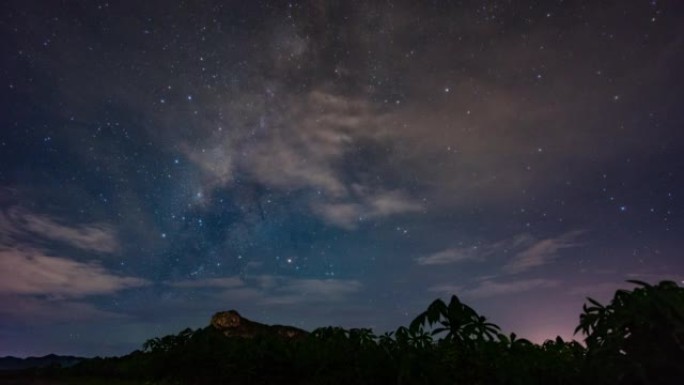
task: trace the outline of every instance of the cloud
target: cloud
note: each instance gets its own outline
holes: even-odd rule
[[[261,303],[268,304],[288,305],[299,304],[310,304],[324,302],[334,302],[342,300],[348,296],[361,290],[363,286],[359,281],[353,280],[325,279],[294,279],[292,280],[286,280],[283,285],[278,287],[273,290],[272,294],[262,299]]]
[[[476,299],[503,296],[515,294],[532,290],[555,287],[559,285],[559,281],[546,279],[529,279],[527,280],[522,280],[506,282],[496,282],[489,280],[485,280],[475,287],[471,288],[464,288],[463,286],[451,285],[439,285],[429,288],[430,291],[446,294],[454,294],[463,297]]]
[[[614,50],[592,51],[593,60],[577,60],[569,67],[561,59],[564,55],[550,55],[544,68],[561,70],[554,75],[539,67],[547,87],[528,87],[531,74],[519,68],[531,68],[538,58],[540,46],[557,53],[572,49],[577,37],[582,42],[586,29],[572,30],[563,42],[554,41],[544,27],[530,30],[525,40],[505,39],[496,47],[466,61],[467,82],[442,76],[453,69],[454,55],[445,55],[445,51],[462,56],[478,49],[478,42],[492,39],[492,30],[470,20],[466,13],[455,16],[464,36],[476,36],[469,41],[446,38],[442,16],[432,14],[430,26],[417,27],[414,7],[397,6],[378,12],[373,5],[351,12],[334,6],[321,6],[317,17],[309,17],[302,23],[276,23],[270,32],[246,37],[245,46],[259,46],[261,50],[241,50],[231,63],[260,63],[258,72],[232,67],[232,81],[216,82],[210,87],[200,86],[193,71],[178,73],[180,87],[174,86],[174,91],[193,93],[193,101],[167,99],[164,107],[147,108],[158,100],[158,77],[148,73],[135,82],[125,81],[128,74],[104,63],[85,80],[76,67],[82,60],[65,63],[57,75],[65,79],[60,111],[99,111],[91,106],[114,99],[155,122],[148,125],[150,138],[174,152],[180,149],[202,170],[211,186],[228,186],[237,175],[282,189],[318,189],[332,196],[343,197],[351,182],[338,163],[357,155],[360,141],[367,138],[385,149],[397,145],[401,155],[390,160],[388,172],[411,171],[419,183],[429,186],[431,202],[447,206],[516,201],[512,192],[550,187],[547,176],[580,171],[584,164],[617,158],[620,153],[656,151],[655,141],[658,137],[612,141],[610,148],[594,134],[599,127],[603,138],[629,138],[638,129],[605,123],[610,116],[605,112],[611,87],[587,94],[596,81],[584,74],[596,72],[592,63],[614,63],[627,41],[615,42]],[[674,66],[675,60],[645,61],[646,54],[634,75],[644,80],[663,80],[670,71],[656,71],[664,62]],[[407,50],[388,43],[402,40],[408,34],[426,42],[414,52],[417,56],[407,59]],[[173,58],[173,68],[195,68],[198,54]],[[139,44],[154,46],[138,41],[120,52],[123,57],[140,58]],[[665,39],[657,44],[671,55],[681,44],[680,40]],[[34,51],[36,66],[53,64],[46,52]],[[108,95],[101,95],[90,87],[94,78],[103,83]],[[341,44],[349,50],[343,58],[332,48]],[[384,30],[380,40],[367,38],[370,31]],[[83,59],[85,54],[75,49],[64,56]],[[534,171],[511,159],[529,159]],[[493,78],[487,63],[497,63],[497,77]],[[368,159],[362,167],[375,166],[381,159]],[[642,81],[652,92],[660,82]],[[341,25],[335,15],[346,14]],[[631,92],[637,95],[644,90],[634,88]],[[425,73],[425,63],[434,70]],[[71,31],[82,39],[86,34]],[[75,145],[73,151],[86,151]],[[356,175],[366,170],[354,169]]]
[[[314,206],[314,211],[322,217],[327,223],[332,224],[345,229],[354,229],[358,224],[364,211],[364,206],[357,203],[326,203],[324,204],[318,204]]]
[[[392,215],[422,211],[422,205],[397,191],[384,191],[373,193],[356,193],[358,202],[351,203],[347,202],[339,203],[318,203],[313,206],[314,212],[318,213],[327,223],[350,230],[356,228],[361,221],[376,219]]]
[[[205,192],[213,188],[230,186],[236,174],[244,175],[261,184],[283,191],[308,190],[317,193],[309,208],[329,224],[347,229],[354,229],[360,216],[370,219],[378,219],[392,215],[420,211],[421,204],[400,189],[389,190],[363,175],[367,171],[349,167],[349,159],[365,146],[390,147],[391,136],[385,126],[384,115],[368,100],[337,95],[315,89],[304,95],[283,94],[275,87],[263,96],[242,95],[241,102],[253,106],[246,111],[237,106],[227,106],[228,110],[236,110],[235,130],[209,130],[179,147],[190,161],[204,172]],[[222,123],[206,123],[214,128]]]
[[[27,323],[48,323],[64,321],[81,321],[85,320],[109,318],[118,319],[125,318],[124,315],[102,310],[89,303],[70,300],[66,300],[45,298],[39,298],[22,295],[0,294],[0,315],[3,321],[7,321]]]
[[[179,289],[196,288],[203,288],[209,290],[222,299],[235,300],[243,300],[248,299],[252,302],[271,305],[278,304],[306,304],[322,302],[333,302],[342,300],[348,296],[358,292],[363,288],[363,284],[356,280],[330,279],[296,278],[272,275],[258,275],[256,276],[211,278],[167,283],[168,285]]]
[[[0,214],[0,237],[17,241],[17,238],[32,238],[36,237],[64,243],[83,250],[100,253],[111,253],[119,250],[120,246],[113,227],[103,223],[79,224],[73,225],[65,224],[54,218],[46,215],[31,213],[19,208],[13,207]]]
[[[244,285],[244,281],[239,277],[235,276],[233,277],[213,278],[194,280],[187,280],[169,283],[170,286],[180,288],[233,288],[240,287]]]
[[[416,260],[419,265],[440,265],[458,263],[468,261],[474,261],[481,260],[482,254],[478,247],[464,247],[460,248],[453,248],[440,251],[426,256],[420,257]]]
[[[0,250],[0,294],[11,295],[32,295],[62,298],[79,298],[87,296],[109,294],[126,289],[148,285],[147,281],[139,278],[114,275],[97,263],[84,263],[60,257],[46,255],[42,251],[28,248],[7,248]]]
[[[260,302],[269,305],[283,305],[310,304],[336,302],[343,300],[349,296],[360,291],[364,287],[361,282],[354,280],[332,279],[298,279],[279,277],[271,277],[269,290],[265,292]]]
[[[293,190],[307,188],[319,191],[333,197],[343,197],[347,195],[348,189],[332,167],[331,162],[342,155],[342,147],[343,135],[330,132],[310,134],[293,133],[294,137],[287,137],[286,133],[278,132],[271,137],[255,145],[247,165],[253,176],[262,183],[285,190]]]
[[[211,183],[230,184],[236,169],[249,174],[260,183],[286,190],[309,188],[322,191],[331,196],[342,197],[348,193],[348,186],[335,164],[355,148],[354,144],[358,139],[377,137],[378,116],[369,103],[363,100],[344,97],[315,90],[303,95],[295,95],[267,87],[266,95],[242,95],[236,105],[222,106],[236,116],[231,123],[237,128],[232,130],[214,129],[222,123],[206,122],[210,129],[190,142],[184,143],[181,148],[192,162],[204,171]],[[251,106],[245,110],[244,105]]]
[[[98,262],[80,262],[45,250],[46,243],[55,242],[93,253],[111,253],[121,249],[113,227],[102,223],[78,224],[67,224],[52,216],[33,213],[16,206],[11,206],[0,212],[0,315],[9,319],[17,319],[28,322],[46,322],[121,317],[117,314],[102,310],[90,303],[77,300],[90,296],[109,295],[123,290],[149,285],[148,281],[135,277],[117,275],[109,271]]]
[[[234,169],[233,160],[232,149],[229,142],[208,148],[204,148],[197,150],[192,150],[186,144],[181,147],[190,160],[195,164],[200,167],[204,174],[209,176],[205,182],[208,188],[216,186],[227,185],[232,181]]]
[[[264,300],[263,292],[257,289],[244,287],[245,288],[233,288],[216,293],[216,297],[219,301],[224,302],[228,302],[233,304],[237,302],[248,302],[252,304],[257,303],[257,304]]]
[[[416,212],[422,210],[422,205],[406,196],[402,192],[396,191],[386,191],[368,196],[366,198],[367,205],[370,210],[370,216],[376,218],[396,214],[411,212]]]
[[[527,234],[520,234],[511,238],[487,244],[480,243],[469,247],[455,247],[442,250],[416,259],[417,264],[426,266],[433,265],[440,265],[453,264],[471,261],[483,261],[498,255],[505,255],[521,247],[534,241],[532,237]]]
[[[549,263],[557,258],[559,250],[580,246],[580,243],[575,242],[576,238],[584,232],[579,231],[571,231],[554,238],[549,238],[541,240],[535,242],[516,254],[503,268],[505,272],[514,274],[524,272],[529,270]]]
[[[312,297],[318,297],[331,300],[340,299],[345,296],[359,291],[363,286],[359,281],[353,280],[327,279],[294,279],[288,281],[281,287],[277,291],[282,293],[299,295]]]
[[[577,230],[565,233],[556,237],[538,240],[528,234],[520,234],[510,238],[487,244],[479,244],[468,247],[455,247],[446,249],[427,255],[416,258],[416,264],[424,266],[443,265],[454,264],[472,261],[483,261],[513,255],[502,267],[503,272],[509,274],[515,274],[524,272],[536,267],[550,263],[558,257],[558,252],[563,249],[581,246],[574,240],[584,232]]]

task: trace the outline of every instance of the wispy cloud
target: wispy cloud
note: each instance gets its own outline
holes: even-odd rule
[[[556,259],[560,250],[579,246],[582,245],[575,240],[584,232],[578,230],[566,233],[554,238],[549,238],[537,241],[527,246],[519,252],[504,266],[503,271],[510,273],[519,273],[527,271],[533,268],[547,264]]]
[[[680,282],[684,283],[684,272],[669,270],[662,269],[658,272],[633,272],[625,274],[625,280],[638,280],[646,282],[655,283],[664,280],[668,280],[676,282]]]
[[[559,281],[546,279],[528,279],[526,280],[520,280],[504,282],[497,282],[489,280],[485,280],[474,287],[467,287],[456,285],[451,285],[447,284],[434,286],[428,290],[444,294],[454,294],[462,297],[476,299],[503,296],[539,289],[555,287],[559,285]]]
[[[337,203],[320,203],[313,206],[315,212],[319,214],[325,221],[336,226],[348,229],[355,229],[362,221],[377,219],[392,215],[401,214],[420,211],[423,207],[417,202],[396,191],[383,191],[372,193],[363,192],[356,194],[356,202],[351,203],[347,202]]]
[[[240,287],[244,286],[244,281],[240,277],[234,276],[233,277],[213,278],[204,279],[198,280],[188,280],[173,282],[169,283],[170,286],[180,288],[213,288],[224,289]]]
[[[347,229],[354,229],[362,219],[362,215],[364,212],[364,205],[357,203],[321,203],[314,205],[313,210],[319,215],[328,223]]]
[[[174,282],[166,284],[179,289],[203,288],[222,298],[234,300],[248,299],[252,302],[264,304],[299,304],[323,302],[333,302],[342,300],[348,296],[358,292],[363,288],[363,284],[356,280],[330,279],[299,278],[271,275],[256,275],[258,276],[212,278]]]
[[[292,280],[287,280],[283,285],[278,287],[269,295],[261,300],[265,304],[277,304],[281,305],[296,304],[310,304],[324,302],[335,302],[343,300],[344,298],[361,290],[363,286],[360,282],[353,280],[325,279],[296,279]]]
[[[293,294],[311,297],[316,297],[333,300],[340,299],[345,296],[360,291],[363,285],[359,281],[353,280],[327,279],[293,279],[287,281],[282,287],[278,288],[278,292],[289,294]]]
[[[232,182],[234,170],[233,149],[229,140],[221,145],[214,145],[207,148],[195,149],[185,144],[181,145],[181,148],[189,159],[203,171],[206,178],[205,183],[209,190],[215,186],[227,185]]]
[[[110,294],[125,289],[143,286],[149,283],[146,280],[134,277],[114,275],[98,263],[84,263],[62,257],[50,256],[39,250],[23,248],[6,248],[0,250],[0,294],[19,295],[32,295],[62,298],[78,298],[94,295]]]
[[[470,261],[484,261],[494,257],[507,255],[533,242],[535,239],[527,234],[521,234],[510,238],[491,243],[480,243],[466,247],[462,246],[445,249],[434,253],[417,258],[416,261],[419,265],[442,265],[460,263]]]
[[[417,258],[416,262],[420,265],[440,265],[451,264],[469,261],[475,261],[482,260],[484,256],[488,254],[487,252],[483,254],[480,248],[476,246],[471,247],[460,247],[443,250],[432,254]]]
[[[208,183],[212,185],[226,185],[231,183],[236,170],[246,172],[259,182],[277,188],[288,190],[309,188],[323,192],[331,197],[344,197],[348,192],[348,187],[335,165],[350,149],[350,144],[360,137],[370,137],[374,135],[377,118],[367,102],[333,95],[318,91],[313,91],[305,95],[280,94],[278,90],[271,89],[264,95],[242,95],[239,104],[221,107],[235,111],[233,125],[238,126],[239,130],[215,130],[217,124],[206,122],[211,129],[191,144],[187,143],[181,147],[191,161],[204,171]],[[281,108],[276,113],[268,107],[274,104],[276,95]],[[242,108],[246,103],[250,109]]]
[[[78,301],[49,298],[44,298],[22,295],[0,294],[0,315],[3,321],[19,322],[24,323],[50,323],[64,321],[79,321],[95,319],[112,318],[125,318],[125,315],[99,309],[90,303]]]
[[[122,316],[98,308],[87,301],[87,297],[113,294],[124,290],[149,285],[148,281],[141,278],[115,274],[98,262],[82,262],[64,255],[64,246],[75,248],[90,254],[112,253],[121,249],[113,227],[103,223],[68,223],[52,216],[31,212],[17,206],[11,206],[0,211],[0,315],[9,319],[18,319],[24,322],[48,322]]]
[[[584,232],[578,230],[565,233],[555,237],[543,239],[536,239],[528,234],[520,234],[510,238],[487,244],[480,243],[469,247],[454,247],[416,258],[416,263],[424,266],[453,264],[466,262],[490,260],[496,258],[507,258],[508,260],[503,264],[502,271],[508,274],[518,274],[549,263],[557,258],[560,250],[582,245],[575,240]]]
[[[0,213],[0,237],[16,241],[20,238],[40,238],[60,242],[87,251],[101,253],[111,253],[119,250],[120,246],[113,227],[103,223],[77,224],[68,224],[50,216],[29,212],[16,206]]]
[[[248,130],[210,130],[191,145],[187,143],[181,146],[188,158],[204,172],[207,188],[230,185],[236,172],[241,171],[259,183],[284,191],[305,190],[316,191],[316,197],[311,204],[311,211],[331,225],[351,230],[357,227],[360,218],[377,219],[397,214],[420,211],[421,205],[404,191],[382,189],[376,181],[349,177],[349,170],[339,166],[367,143],[379,146],[390,139],[384,126],[383,113],[369,101],[314,90],[305,95],[277,95],[282,108],[276,113],[270,112],[268,106],[274,103],[272,99],[277,91],[272,91],[265,96],[246,97],[253,108],[235,124],[252,127]]]

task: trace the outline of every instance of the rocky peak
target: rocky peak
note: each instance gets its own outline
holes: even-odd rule
[[[289,326],[277,325],[268,325],[253,321],[243,317],[235,310],[229,310],[216,313],[211,317],[211,326],[215,329],[221,331],[225,336],[232,337],[253,338],[258,335],[272,335],[288,339],[302,337],[309,333],[301,329]]]
[[[239,313],[235,310],[231,310],[227,311],[219,312],[212,316],[211,320],[211,324],[215,329],[222,330],[236,328],[240,326],[242,318]]]

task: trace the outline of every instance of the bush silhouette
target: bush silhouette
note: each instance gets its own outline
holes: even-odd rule
[[[576,332],[584,333],[586,347],[575,341],[565,341],[559,337],[539,345],[517,337],[515,333],[504,335],[498,327],[454,296],[449,301],[435,300],[407,326],[378,336],[368,329],[319,328],[301,338],[285,339],[275,334],[260,334],[252,338],[228,337],[211,326],[197,330],[185,329],[178,334],[147,340],[141,350],[124,357],[90,360],[59,373],[67,377],[90,376],[131,380],[149,384],[401,384],[508,384],[512,385],[653,384],[676,384],[684,377],[684,290],[672,282],[664,281],[656,285],[633,281],[640,286],[632,291],[618,290],[609,305],[603,305],[590,298],[584,306]]]
[[[663,281],[656,285],[652,285],[639,281],[628,281],[639,286],[632,291],[618,290],[609,304],[605,306],[593,299],[588,298],[590,305],[584,305],[579,324],[575,332],[584,332],[589,362],[605,377],[612,378],[617,383],[669,384],[680,383],[684,377],[684,289],[670,281]]]

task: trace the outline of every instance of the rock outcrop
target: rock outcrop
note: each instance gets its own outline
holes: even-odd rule
[[[220,331],[226,336],[231,337],[252,338],[263,335],[272,335],[287,339],[301,338],[305,336],[309,333],[301,329],[289,326],[277,325],[268,325],[249,320],[243,317],[236,310],[231,310],[213,314],[211,321],[211,326],[215,329]]]

